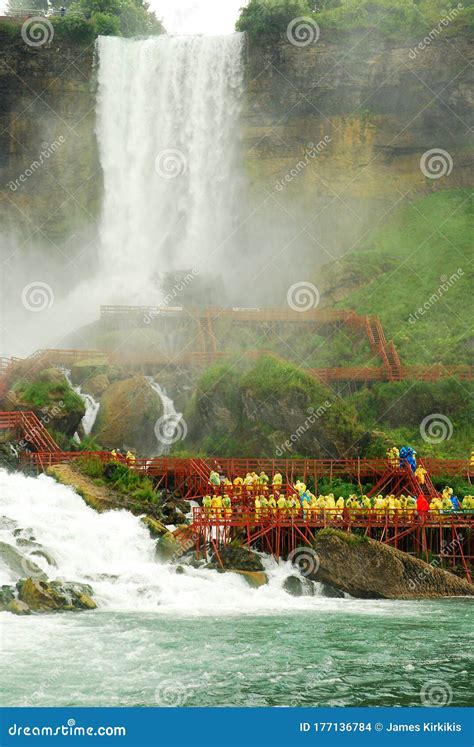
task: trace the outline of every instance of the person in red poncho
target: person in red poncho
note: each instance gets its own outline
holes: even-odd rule
[[[421,492],[417,497],[417,501],[416,506],[418,515],[420,516],[422,521],[424,521],[429,511],[429,505],[424,495]]]

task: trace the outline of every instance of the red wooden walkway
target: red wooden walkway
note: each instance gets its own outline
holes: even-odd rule
[[[326,383],[338,381],[351,382],[392,381],[406,379],[434,381],[444,378],[455,377],[464,380],[474,380],[474,367],[465,365],[453,366],[434,364],[427,366],[402,364],[393,341],[387,341],[380,319],[376,316],[359,315],[351,310],[326,310],[294,311],[290,309],[229,309],[225,308],[187,309],[167,307],[127,306],[101,306],[101,318],[155,318],[161,322],[179,322],[191,329],[198,349],[188,349],[174,356],[158,350],[145,354],[126,355],[95,350],[60,350],[51,349],[39,350],[24,360],[16,358],[0,358],[0,398],[5,394],[10,376],[16,369],[25,374],[31,374],[47,366],[60,365],[70,366],[76,361],[87,358],[108,364],[139,368],[193,364],[207,366],[232,357],[234,353],[219,349],[216,333],[216,325],[220,320],[248,326],[263,325],[270,336],[281,325],[311,325],[317,328],[333,325],[345,325],[352,329],[357,329],[367,336],[373,358],[379,359],[381,366],[368,365],[347,367],[311,368],[305,369],[311,376]],[[265,348],[243,352],[244,356],[251,358],[267,356],[286,362],[284,358]]]

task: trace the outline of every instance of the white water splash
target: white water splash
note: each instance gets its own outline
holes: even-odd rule
[[[307,608],[314,604],[316,597],[291,598],[282,588],[284,577],[293,572],[287,563],[277,564],[270,560],[266,561],[269,585],[252,590],[238,574],[220,574],[215,571],[186,567],[185,574],[176,574],[174,565],[155,562],[155,542],[140,519],[125,510],[115,510],[99,514],[87,506],[73,490],[44,475],[35,478],[0,470],[0,540],[14,546],[23,553],[26,549],[17,543],[16,528],[30,528],[35,539],[58,566],[50,566],[45,559],[34,557],[35,562],[45,571],[50,579],[59,578],[90,583],[94,590],[94,596],[101,608],[166,612],[190,615],[200,615],[214,612],[231,613]],[[14,583],[16,579],[0,558],[0,583]]]
[[[101,224],[101,277],[110,279],[106,286],[117,301],[136,298],[142,303],[156,299],[156,274],[163,272],[190,268],[205,273],[223,263],[218,258],[220,247],[232,240],[236,209],[236,154],[243,79],[242,53],[244,34],[226,36],[163,36],[140,40],[127,40],[116,37],[98,37],[98,80],[97,133],[104,178],[104,200]]]

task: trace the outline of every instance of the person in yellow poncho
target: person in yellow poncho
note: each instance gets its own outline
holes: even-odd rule
[[[399,449],[394,446],[386,450],[386,456],[388,461],[391,467],[396,468],[399,466]]]
[[[319,512],[318,509],[318,499],[313,493],[312,495],[310,505],[309,513],[310,517],[310,520],[315,520],[317,517]]]
[[[461,504],[463,512],[469,513],[470,512],[474,509],[474,497],[470,495],[466,495],[463,499]]]
[[[443,499],[447,498],[450,499],[453,494],[453,490],[451,487],[447,486],[446,485],[442,492],[442,497]]]
[[[430,511],[434,516],[439,515],[442,508],[442,502],[439,498],[435,497],[431,501],[429,505],[430,509]]]
[[[256,495],[254,502],[255,512],[255,521],[259,521],[261,517],[261,503],[260,496]]]
[[[241,495],[242,491],[243,479],[241,476],[237,476],[233,481],[233,489],[234,495]]]
[[[223,497],[222,502],[224,509],[224,518],[226,519],[230,519],[232,515],[232,508],[231,499],[230,497],[226,492]]]
[[[279,516],[283,517],[286,516],[286,512],[287,502],[285,495],[281,494],[279,495],[277,502],[277,507]]]
[[[281,488],[283,480],[281,473],[278,472],[274,474],[272,482],[273,486],[277,489]]]
[[[381,517],[385,515],[385,511],[386,503],[384,497],[380,494],[376,496],[374,503],[375,512],[377,516]]]
[[[221,495],[217,494],[212,497],[211,502],[211,506],[214,516],[218,519],[222,519],[222,511],[223,501]]]
[[[277,505],[274,495],[275,494],[270,494],[268,500],[268,506],[269,512],[273,515],[276,513]]]
[[[426,469],[420,465],[418,465],[415,471],[415,477],[422,486],[423,484],[424,486],[427,473]]]
[[[336,514],[337,518],[342,518],[343,514],[343,511],[345,504],[344,498],[341,495],[337,500],[335,504],[335,506],[337,510]]]
[[[412,520],[414,516],[416,507],[416,500],[413,496],[409,495],[406,499],[406,514],[408,519]]]
[[[209,495],[205,495],[202,501],[202,505],[204,510],[204,514],[206,518],[210,518],[211,512],[211,496]]]

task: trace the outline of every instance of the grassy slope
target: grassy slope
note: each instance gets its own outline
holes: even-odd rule
[[[434,193],[418,200],[394,213],[389,221],[374,231],[364,243],[341,260],[337,269],[338,283],[343,286],[345,278],[356,278],[361,285],[355,290],[349,290],[337,306],[380,316],[388,338],[393,338],[404,362],[429,364],[435,362],[450,364],[472,363],[472,278],[472,221],[473,211],[472,194],[461,189]],[[441,297],[432,304],[430,300],[446,279],[461,269],[463,273]],[[414,323],[409,320],[426,301],[431,307]],[[334,272],[328,267],[328,275],[334,283]]]

